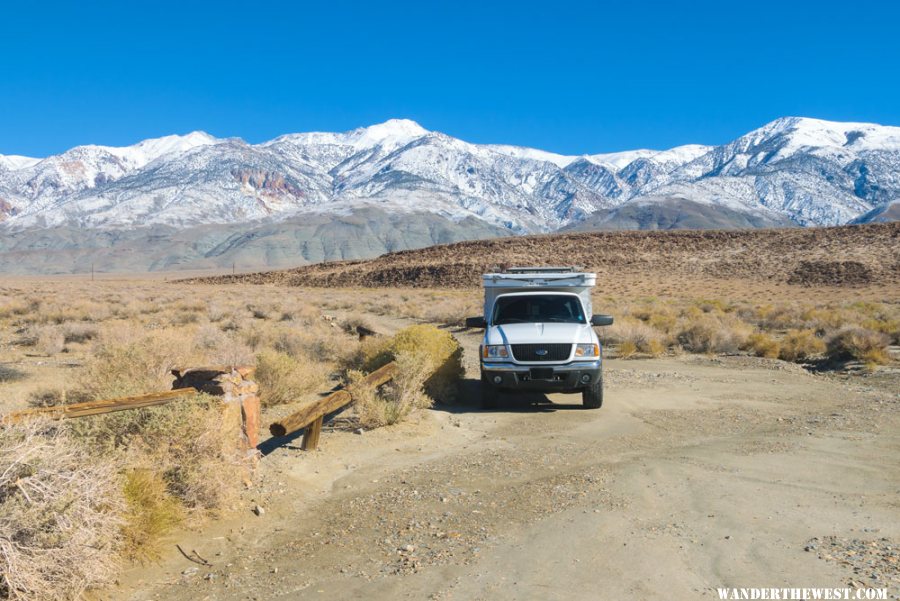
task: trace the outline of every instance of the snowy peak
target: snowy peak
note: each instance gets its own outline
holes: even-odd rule
[[[768,144],[778,147],[781,154],[785,155],[805,149],[850,149],[855,151],[874,150],[900,151],[900,127],[885,126],[868,123],[837,122],[801,117],[784,117],[775,120],[737,139],[734,143],[747,149]]]
[[[126,168],[140,168],[161,157],[168,155],[176,155],[201,146],[216,144],[219,140],[204,132],[197,131],[184,135],[171,135],[158,138],[147,139],[130,146],[121,146],[87,145],[75,147],[63,153],[41,161],[56,161],[69,159],[89,161],[108,156],[118,158]]]
[[[312,132],[288,134],[281,136],[263,144],[265,146],[278,146],[289,144],[296,146],[330,145],[349,146],[356,150],[360,150],[379,146],[394,147],[405,144],[415,139],[431,133],[413,121],[405,119],[391,119],[386,122],[366,127],[362,127],[342,133],[324,132]]]
[[[0,155],[0,172],[22,169],[32,166],[38,163],[41,159],[16,155]]]
[[[20,157],[4,161],[0,158],[0,199],[6,197],[5,204],[14,208],[16,213],[25,212],[29,205],[39,200],[39,206],[65,199],[71,195],[86,190],[104,187],[165,157],[176,157],[198,147],[216,144],[218,140],[203,132],[193,132],[183,136],[174,135],[145,140],[131,146],[119,147],[92,145],[77,146],[61,154],[42,159],[28,159]]]
[[[382,156],[431,133],[413,121],[405,119],[392,119],[383,123],[339,133],[327,132],[314,132],[287,134],[259,145],[311,166],[330,171],[346,161],[350,161],[351,166],[359,162],[351,157],[358,156],[364,160],[375,155]]]
[[[109,150],[114,151],[119,150],[133,155],[136,163],[144,165],[163,156],[182,153],[198,147],[212,145],[220,142],[220,140],[202,131],[195,131],[185,135],[173,135],[152,139],[145,140],[129,147]]]
[[[405,144],[430,132],[414,121],[406,119],[391,119],[382,123],[363,128],[359,128],[345,134],[346,138],[355,146],[365,148],[379,145],[396,147]]]

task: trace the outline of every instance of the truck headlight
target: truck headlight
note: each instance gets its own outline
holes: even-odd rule
[[[577,344],[575,351],[575,357],[599,357],[600,351],[598,344],[588,343],[590,344]]]
[[[505,359],[509,357],[508,351],[506,345],[485,345],[483,348],[483,357],[487,359],[489,358],[494,359]]]

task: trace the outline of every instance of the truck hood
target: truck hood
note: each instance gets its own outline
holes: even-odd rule
[[[521,323],[493,326],[487,329],[485,336],[485,343],[491,345],[530,343],[566,343],[570,344],[581,343],[590,343],[595,341],[592,327],[586,324],[568,323],[554,323]]]

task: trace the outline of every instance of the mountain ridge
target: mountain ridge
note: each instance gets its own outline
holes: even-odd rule
[[[150,139],[125,147],[86,145],[43,159],[9,155],[0,157],[0,273],[71,273],[98,264],[109,270],[203,269],[237,263],[246,268],[279,268],[322,260],[368,258],[381,253],[451,240],[601,229],[729,229],[856,224],[895,221],[900,215],[900,128],[860,123],[842,123],[790,116],[776,120],[720,146],[684,145],[666,150],[643,149],[603,154],[565,155],[519,146],[469,143],[401,118],[344,132],[289,133],[255,145],[238,138],[216,138],[202,131]],[[363,228],[342,226],[352,216],[366,224]]]
[[[685,145],[666,150],[645,149],[601,154],[563,155],[537,149],[499,144],[473,144],[425,128],[411,120],[398,119],[341,133],[317,132],[286,134],[255,145],[236,138],[216,138],[203,132],[149,139],[127,147],[85,145],[42,159],[0,155],[0,208],[1,227],[17,229],[63,226],[127,228],[154,225],[184,227],[214,223],[227,224],[360,205],[380,205],[402,210],[425,203],[431,210],[455,220],[473,216],[516,233],[545,232],[578,225],[595,212],[613,209],[627,203],[665,197],[723,206],[737,212],[785,216],[797,225],[834,225],[847,223],[900,199],[900,128],[872,124],[835,122],[785,116],[720,146]]]
[[[817,228],[717,230],[571,232],[464,241],[390,253],[366,260],[321,262],[292,269],[190,278],[181,281],[206,284],[261,284],[333,288],[478,288],[483,274],[513,265],[558,265],[561,259],[597,274],[598,294],[611,296],[641,291],[641,295],[673,294],[677,296],[720,295],[727,299],[737,289],[753,289],[760,299],[778,290],[793,289],[789,296],[833,293],[837,290],[855,289],[860,298],[894,299],[900,279],[900,222]]]

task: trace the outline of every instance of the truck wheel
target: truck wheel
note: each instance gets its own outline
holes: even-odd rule
[[[596,381],[582,391],[583,402],[584,408],[596,409],[601,407],[603,403],[603,385],[602,374]]]
[[[499,391],[490,384],[482,379],[481,384],[481,406],[483,410],[496,409],[498,405],[498,401]]]

